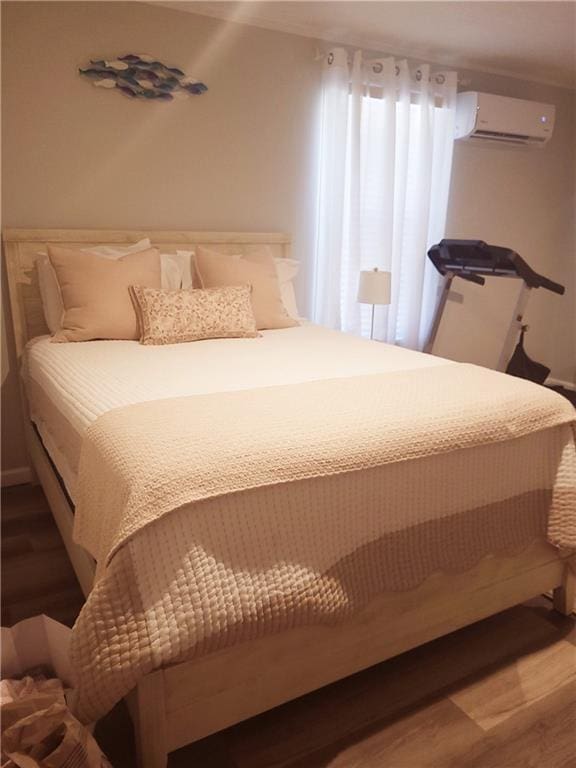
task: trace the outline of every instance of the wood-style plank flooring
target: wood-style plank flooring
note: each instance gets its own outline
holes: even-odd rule
[[[1,563],[2,589],[1,617],[3,626],[9,626],[23,619],[40,613],[44,613],[65,624],[72,626],[83,603],[84,599],[46,500],[40,486],[22,485],[2,489],[2,508]]]
[[[576,631],[574,618],[561,617],[550,610],[548,599],[538,598],[391,660],[173,753],[168,768],[576,768]],[[2,490],[2,622],[5,626],[41,612],[71,625],[82,605],[82,596],[40,488],[21,486]],[[120,705],[97,726],[96,736],[116,768],[133,768],[132,727],[124,706]]]

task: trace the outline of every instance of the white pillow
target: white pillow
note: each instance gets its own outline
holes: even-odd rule
[[[181,285],[182,289],[189,289],[194,287],[193,282],[193,273],[192,268],[194,256],[195,255],[194,251],[186,251],[176,250],[176,257],[180,266],[181,276]]]
[[[293,282],[297,275],[300,267],[300,262],[293,259],[275,257],[276,268],[280,284],[281,296],[286,310],[290,316],[295,319],[299,319],[299,315]]]
[[[46,254],[40,252],[37,264],[39,286],[46,323],[52,335],[56,333],[61,329],[61,320],[64,309],[59,284],[54,270]],[[161,254],[161,272],[162,288],[177,290],[181,288],[182,282],[181,259],[174,254]],[[146,250],[151,247],[150,239],[146,238],[136,243],[127,247],[101,245],[82,249],[86,252],[110,259],[116,259],[130,253],[135,253]]]
[[[55,334],[60,330],[62,317],[64,308],[59,285],[53,268],[46,254],[38,253],[38,257],[36,262],[39,286],[44,316],[46,324],[51,334]]]
[[[102,245],[84,248],[81,250],[87,253],[91,253],[100,256],[114,259],[130,253],[135,253],[140,251],[149,249],[152,245],[149,238],[145,238],[129,246],[112,246]]]
[[[160,253],[161,265],[161,280],[163,289],[174,290],[179,290],[182,286],[182,273],[183,259],[176,254],[166,254]],[[123,247],[98,246],[81,250],[106,258],[115,259],[119,258],[129,253],[134,253],[149,249],[152,245],[149,239],[145,238],[131,246]]]

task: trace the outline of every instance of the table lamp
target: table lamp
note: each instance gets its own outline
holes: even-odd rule
[[[373,339],[374,323],[374,315],[375,305],[386,305],[390,304],[391,298],[391,273],[386,271],[379,271],[377,267],[372,270],[360,272],[357,301],[361,303],[372,305],[371,326],[370,339]]]

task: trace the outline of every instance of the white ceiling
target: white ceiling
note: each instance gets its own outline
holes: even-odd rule
[[[407,0],[401,1],[327,0],[323,2],[252,0],[241,2],[206,2],[193,0],[186,2],[157,2],[171,8],[326,40],[348,44],[445,65],[494,73],[576,89],[576,0],[558,0],[512,2],[464,0],[438,1]]]

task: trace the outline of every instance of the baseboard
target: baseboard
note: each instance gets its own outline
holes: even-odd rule
[[[572,391],[576,391],[576,384],[571,382],[557,379],[550,377],[545,382],[547,386],[561,386],[567,389]]]
[[[32,474],[29,467],[24,466],[11,469],[2,470],[0,477],[1,479],[1,486],[4,487],[25,484],[30,483],[32,479]]]

